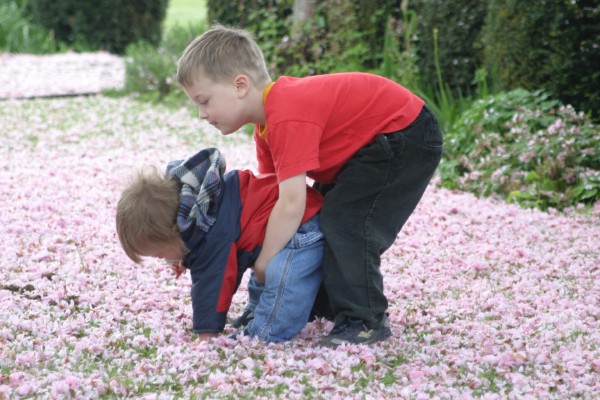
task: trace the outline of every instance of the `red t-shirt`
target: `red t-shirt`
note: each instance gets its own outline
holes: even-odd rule
[[[301,78],[281,77],[274,83],[265,99],[266,129],[261,136],[261,126],[256,126],[254,131],[259,169],[261,173],[275,172],[279,182],[305,172],[310,177],[321,183],[333,183],[341,167],[363,146],[373,141],[377,134],[394,132],[405,128],[416,119],[424,104],[423,100],[402,86],[384,77],[365,73],[339,73]]]

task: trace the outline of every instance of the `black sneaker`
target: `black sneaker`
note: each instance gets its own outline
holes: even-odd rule
[[[248,336],[249,334],[249,332],[245,329],[240,329],[228,336],[229,339],[236,340],[241,336]]]
[[[254,309],[250,310],[246,309],[248,310],[244,310],[243,314],[239,317],[234,320],[231,324],[232,327],[237,329],[246,326],[253,320],[254,316]]]
[[[326,337],[319,341],[319,345],[324,347],[335,348],[344,343],[359,344],[370,344],[385,340],[391,336],[391,332],[389,324],[386,317],[382,326],[374,329],[368,329],[365,325],[362,320],[358,319],[349,318],[339,324],[336,324],[330,333]]]

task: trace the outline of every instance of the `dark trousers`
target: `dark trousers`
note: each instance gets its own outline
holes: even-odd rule
[[[374,141],[360,149],[344,166],[333,185],[314,184],[326,197],[321,213],[321,228],[325,235],[325,247],[323,263],[323,284],[313,310],[314,314],[341,322],[348,317],[362,319],[369,328],[375,328],[382,324],[388,305],[384,292],[383,276],[380,271],[381,255],[392,245],[401,229],[418,204],[441,159],[443,139],[437,120],[429,108],[425,106],[415,121],[402,131],[377,135]]]

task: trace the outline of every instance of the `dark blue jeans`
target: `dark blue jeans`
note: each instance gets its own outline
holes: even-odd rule
[[[321,227],[325,235],[325,247],[323,263],[323,284],[313,310],[317,316],[334,317],[337,324],[348,317],[362,319],[369,328],[376,328],[382,324],[388,305],[384,292],[383,276],[380,271],[381,255],[392,245],[401,229],[418,204],[441,159],[443,141],[440,127],[434,114],[425,106],[415,121],[406,128],[400,131],[376,136],[375,140],[362,148],[351,158],[340,172],[334,185],[315,185],[326,197],[321,213]]]

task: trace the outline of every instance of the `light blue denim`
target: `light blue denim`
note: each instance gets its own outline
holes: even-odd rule
[[[256,304],[254,311],[254,319],[249,323],[244,332],[265,342],[280,342],[290,340],[303,329],[307,322],[322,278],[321,273],[321,265],[324,243],[323,234],[319,225],[319,218],[318,214],[300,226],[297,232],[288,243],[267,265],[265,273],[265,286],[258,284],[253,274],[249,283],[249,308]]]

